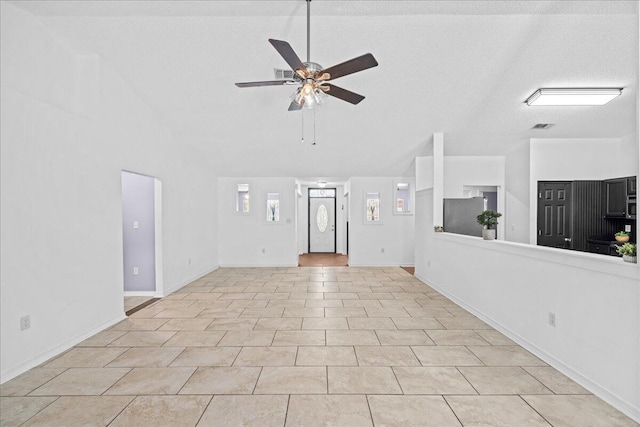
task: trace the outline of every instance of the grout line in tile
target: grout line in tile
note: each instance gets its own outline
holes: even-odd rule
[[[133,401],[137,399],[139,395],[131,395],[132,398],[118,413],[111,419],[107,425],[107,427],[111,425],[118,417],[121,414],[131,405]]]
[[[553,425],[550,421],[546,419],[546,417],[532,406],[527,400],[523,398],[521,394],[516,395],[522,400],[523,400],[526,405],[528,406],[535,412],[545,421],[551,426],[553,426]]]
[[[325,370],[326,386],[326,394],[329,395],[329,375],[328,366],[325,366]]]
[[[264,369],[264,367],[260,367],[260,371],[253,388],[251,393],[250,394],[250,395],[254,395],[255,391],[256,388],[261,376]]]
[[[442,398],[445,402],[460,424],[460,426],[462,426],[464,425],[458,416],[458,415],[453,409],[447,399],[445,395],[441,395]]]
[[[283,426],[284,427],[286,426],[288,414],[290,402],[291,396],[289,393],[287,400],[287,404],[285,413],[285,417],[284,421]]]
[[[397,375],[393,366],[388,367],[390,368],[402,393],[402,395],[406,395],[402,386],[401,382],[398,380]]]
[[[550,391],[552,395],[553,395],[557,394],[555,393],[541,381],[530,373],[525,369],[523,369],[523,366],[528,366],[526,365],[518,365],[517,367],[522,371],[532,378],[537,382],[543,386],[546,390]]]
[[[214,395],[211,395],[209,400],[207,403],[207,404],[202,412],[199,417],[195,424],[197,426],[200,422],[202,418],[206,412],[211,403],[213,399]],[[202,396],[201,394],[200,396]]]
[[[474,390],[477,394],[477,395],[481,395],[474,385],[470,382],[464,374],[459,368],[458,366],[454,366],[455,368],[465,380]]]

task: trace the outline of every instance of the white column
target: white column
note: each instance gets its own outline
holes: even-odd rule
[[[433,217],[434,225],[443,225],[443,200],[444,178],[444,137],[443,133],[434,133],[433,138]]]

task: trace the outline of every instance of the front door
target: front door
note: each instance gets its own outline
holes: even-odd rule
[[[336,248],[335,211],[336,199],[327,197],[313,197],[309,199],[309,253],[336,253]]]
[[[537,225],[538,233],[537,244],[539,245],[570,249],[572,248],[572,225],[571,221],[572,215],[571,188],[571,182],[538,182],[538,216]]]

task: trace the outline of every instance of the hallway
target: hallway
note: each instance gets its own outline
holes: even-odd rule
[[[534,426],[633,426],[637,424],[510,340],[400,268],[299,267],[295,268],[222,268],[195,281],[175,293],[144,308],[123,321],[0,387],[1,426],[81,426],[90,425],[129,426],[348,426],[450,426],[473,425]]]

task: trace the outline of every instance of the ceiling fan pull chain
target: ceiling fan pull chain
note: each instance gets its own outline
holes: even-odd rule
[[[316,108],[315,108],[311,111],[313,111],[313,140],[312,145],[316,146]]]
[[[301,143],[305,144],[304,143],[304,111],[301,111],[301,124],[302,122],[301,129]]]

